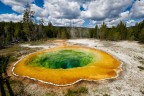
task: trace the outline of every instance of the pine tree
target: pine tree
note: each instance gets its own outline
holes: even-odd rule
[[[52,38],[53,38],[53,26],[51,22],[50,22],[47,24],[49,25],[44,28],[44,32],[46,33],[47,37]]]
[[[33,19],[32,19],[34,15],[34,11],[31,11],[31,7],[30,4],[27,4],[26,6],[26,10],[24,11],[23,20],[23,39],[27,41],[30,41],[31,40],[33,29],[32,31],[33,27]]]
[[[43,26],[44,20],[42,18],[39,22],[38,29],[38,34],[37,35],[39,39],[42,38],[46,37],[45,36],[44,31],[43,32],[44,24]]]
[[[126,39],[129,40],[134,40],[134,29],[132,28],[128,28],[127,31],[127,35]]]
[[[113,25],[112,28],[111,27],[108,33],[107,38],[109,40],[114,40],[114,34],[116,31],[116,29]]]
[[[120,23],[117,25],[116,30],[117,28],[117,32],[119,32],[120,40],[126,40],[127,35],[127,31],[126,24],[124,24],[121,20]]]
[[[108,32],[106,24],[103,22],[103,24],[101,26],[99,36],[100,34],[100,39],[105,39],[106,37],[107,32]]]
[[[90,38],[93,38],[94,36],[93,37],[94,29],[90,29],[89,34],[90,32]]]
[[[5,38],[5,34],[4,25],[5,27],[4,22],[0,22],[0,49],[4,47],[6,44],[6,43],[5,40],[6,42]]]
[[[4,27],[4,31],[6,35],[6,41],[5,39],[6,43],[6,44],[10,42],[11,40],[11,35],[9,31],[9,25],[8,24]]]
[[[140,32],[139,37],[139,41],[142,43],[144,43],[144,27]]]
[[[14,29],[15,29],[14,32],[14,37],[16,42],[18,42],[21,38],[22,25],[21,22],[17,22],[19,23],[15,23],[14,26],[15,26]]]
[[[96,25],[94,30],[95,32],[95,33],[94,37],[98,39],[99,37],[99,29],[98,25]]]

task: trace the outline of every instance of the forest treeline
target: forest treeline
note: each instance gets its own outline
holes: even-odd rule
[[[70,31],[77,28],[63,27],[57,27],[52,25],[52,23],[48,23],[48,25],[46,26],[43,25],[43,23],[38,24],[34,23],[30,23],[18,22],[17,23],[11,22],[0,22],[0,48],[2,48],[13,43],[28,41],[33,41],[42,39],[47,38],[51,38],[68,39],[74,37],[70,35],[72,35],[72,33]],[[84,38],[95,38],[103,40],[111,40],[115,41],[120,40],[134,40],[138,41],[142,43],[144,43],[144,21],[141,22],[136,24],[135,26],[127,28],[125,24],[121,21],[116,27],[108,28],[104,22],[100,28],[96,25],[96,27],[94,28],[88,29],[89,31],[89,36],[85,36]],[[76,36],[75,38],[80,38],[80,36]],[[81,33],[76,30],[74,30],[78,32],[74,32],[76,33]],[[83,38],[82,35],[81,38]],[[83,33],[84,35],[84,30]]]
[[[113,28],[108,28],[106,24],[104,22],[100,28],[99,28],[97,24],[95,28],[87,28],[88,32],[85,32],[86,28],[80,28],[84,30],[74,30],[77,28],[65,27],[59,27],[53,26],[51,22],[49,22],[47,26],[44,26],[43,23],[44,22],[43,19],[39,20],[38,22],[34,22],[34,12],[30,10],[32,9],[30,8],[29,4],[24,12],[23,19],[21,22],[13,23],[15,22],[0,22],[0,49],[3,48],[8,45],[19,42],[29,41],[33,41],[42,39],[47,38],[58,38],[62,39],[77,38],[95,38],[103,40],[135,40],[144,43],[144,21],[141,22],[136,24],[135,26],[126,28],[126,24],[124,24],[121,20],[120,23],[116,26],[111,27]],[[79,32],[80,31],[82,32]]]
[[[117,26],[113,26],[112,28],[108,28],[106,24],[104,23],[102,24],[100,28],[96,25],[96,27],[90,30],[90,34],[91,36],[89,37],[94,38],[95,38],[103,40],[116,40],[114,41],[121,40],[134,40],[138,41],[142,43],[144,43],[144,19],[142,22],[138,23],[135,24],[137,25],[130,27],[126,27],[126,23],[125,25],[121,20]]]
[[[34,41],[47,38],[56,38],[67,39],[71,38],[69,32],[70,28],[66,27],[56,27],[51,24],[53,23],[48,23],[48,26],[44,26],[43,24],[27,23],[19,22],[15,23],[11,22],[0,22],[0,48],[1,48],[10,44],[21,42],[28,41]]]

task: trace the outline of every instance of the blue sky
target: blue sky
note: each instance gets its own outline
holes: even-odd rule
[[[96,24],[101,26],[102,22],[106,23],[108,27],[116,26],[120,21],[121,21],[125,22],[128,27],[130,26],[134,26],[136,22],[141,22],[144,18],[144,0],[0,0],[0,21],[10,22],[8,21],[18,22],[22,20],[24,9],[25,11],[25,6],[28,2],[31,6],[31,11],[32,9],[35,13],[35,17],[37,21],[38,21],[43,18],[46,26],[48,24],[48,22],[52,22],[53,25],[58,26],[68,26],[72,25],[78,27],[95,27]]]
[[[34,0],[33,4],[34,2],[37,6],[42,7],[43,7],[44,3],[44,1],[42,0]]]

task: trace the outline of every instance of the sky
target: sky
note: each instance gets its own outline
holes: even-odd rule
[[[92,28],[96,26],[94,25],[99,25],[99,26],[104,22],[106,23],[108,27],[116,26],[120,21],[123,21],[127,26],[128,27],[133,26],[137,23],[141,22],[144,18],[144,0],[0,0],[0,22],[3,21],[7,22],[11,21],[16,22],[22,21],[24,10],[26,9],[26,5],[28,2],[31,6],[31,10],[35,12],[34,16],[37,22],[41,19],[45,20],[44,21],[45,26],[46,25],[50,22],[55,26],[67,26],[84,27],[88,27]]]

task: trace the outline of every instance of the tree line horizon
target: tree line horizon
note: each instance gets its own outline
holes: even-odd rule
[[[22,42],[29,41],[34,41],[42,39],[53,38],[65,39],[69,39],[73,37],[72,35],[71,37],[71,30],[76,29],[76,27],[73,28],[64,26],[63,27],[53,26],[51,22],[50,23],[49,21],[47,26],[44,26],[44,22],[43,19],[39,20],[39,24],[38,25],[35,21],[34,23],[34,11],[31,11],[31,8],[29,4],[28,4],[25,11],[24,12],[23,19],[21,22],[17,22],[15,23],[11,21],[12,22],[0,22],[0,49],[12,43]],[[97,24],[95,27],[96,28],[81,28],[84,35],[85,29],[88,29],[88,33],[86,37],[83,38],[93,38],[94,38],[102,40],[110,40],[114,41],[123,40],[134,40],[144,43],[144,19],[142,22],[138,23],[135,24],[137,25],[130,27],[126,27],[126,23],[125,25],[121,20],[117,26],[113,26],[112,28],[108,28],[106,24],[103,21],[103,23],[99,28]],[[76,38],[81,38],[78,35]],[[77,32],[78,33],[79,33],[78,29]],[[84,37],[81,37],[82,38]]]

